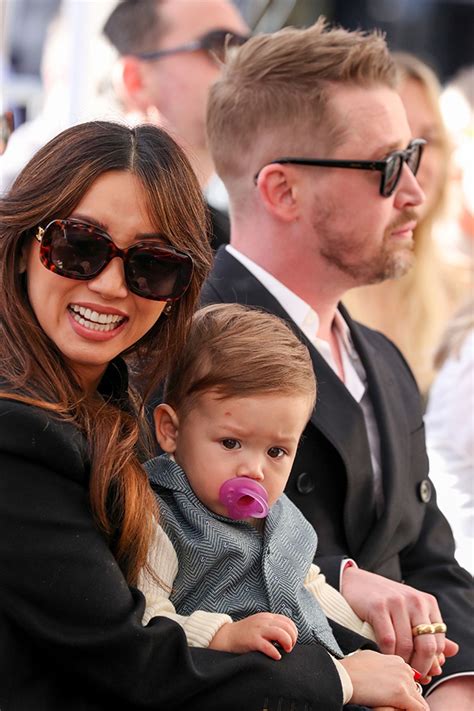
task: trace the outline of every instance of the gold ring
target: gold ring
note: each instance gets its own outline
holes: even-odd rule
[[[445,623],[441,622],[436,622],[438,623],[431,623],[434,628],[434,632],[437,633],[446,633],[447,631],[447,626]]]
[[[420,624],[412,628],[412,635],[415,637],[420,635],[429,634],[435,634],[435,625],[431,624]]]

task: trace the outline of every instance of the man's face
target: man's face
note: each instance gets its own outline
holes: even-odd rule
[[[154,61],[142,62],[142,75],[150,107],[156,107],[165,128],[171,132],[185,150],[189,148],[199,150],[206,147],[205,121],[208,92],[211,85],[219,77],[220,71],[218,64],[205,50],[198,51],[180,53]],[[242,35],[248,34],[248,28],[232,3],[225,0],[165,0],[159,7],[160,16],[167,29],[156,49],[168,49],[190,42],[215,29],[226,29]]]
[[[404,164],[401,179],[393,195],[387,198],[379,194],[381,175],[378,171],[315,167],[306,168],[305,186],[308,190],[308,208],[312,230],[304,247],[309,253],[317,251],[318,256],[334,269],[334,275],[343,278],[346,288],[358,285],[373,283],[400,276],[408,270],[413,260],[413,232],[418,216],[418,208],[424,200],[424,194],[408,166]],[[406,148],[411,136],[404,108],[398,94],[388,88],[338,87],[332,90],[331,104],[337,121],[347,130],[340,145],[321,157],[358,160],[382,160],[392,151]]]

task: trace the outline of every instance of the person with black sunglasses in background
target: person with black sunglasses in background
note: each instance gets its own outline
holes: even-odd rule
[[[109,709],[187,711],[194,709],[238,711],[341,711],[342,689],[335,666],[324,647],[297,647],[277,663],[258,653],[235,655],[204,649],[190,649],[180,625],[166,617],[155,617],[144,624],[145,600],[136,585],[142,575],[162,586],[146,562],[160,514],[141,462],[149,453],[143,407],[145,395],[128,386],[128,369],[138,366],[150,389],[158,383],[181,352],[199,292],[212,260],[206,233],[205,209],[199,185],[183,152],[162,129],[148,125],[132,128],[99,121],[76,125],[55,137],[31,159],[0,204],[0,703],[1,711],[105,711]]]
[[[320,546],[316,561],[332,586],[338,587],[355,612],[372,624],[381,651],[400,655],[422,674],[428,703],[432,711],[468,711],[474,704],[472,577],[455,562],[452,531],[436,505],[436,494],[429,479],[421,403],[414,378],[401,354],[385,336],[356,323],[339,303],[348,289],[399,277],[409,269],[413,260],[413,234],[424,195],[416,179],[425,141],[411,134],[397,87],[396,66],[381,35],[329,28],[323,19],[306,30],[290,29],[253,37],[226,62],[221,79],[211,87],[208,114],[208,137],[216,169],[230,194],[231,244],[219,249],[203,293],[203,303],[234,302],[260,307],[286,319],[309,347],[319,388],[317,405],[301,441],[285,492],[317,530]]]
[[[119,56],[113,75],[113,87],[127,117],[162,126],[172,134],[187,154],[205,193],[214,175],[213,163],[207,144],[205,125],[206,106],[209,88],[219,76],[225,50],[240,46],[248,39],[249,30],[237,9],[230,0],[120,0],[105,23],[103,33],[117,51]],[[210,235],[214,249],[229,241],[229,221],[226,213],[208,204],[210,215]]]

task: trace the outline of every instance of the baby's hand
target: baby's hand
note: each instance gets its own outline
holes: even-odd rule
[[[285,652],[290,652],[295,645],[298,633],[295,625],[291,619],[282,615],[264,612],[255,614],[237,622],[227,623],[222,626],[210,642],[209,648],[228,652],[241,653],[252,651],[259,651],[276,660],[281,659],[281,655],[274,643],[278,644]]]
[[[404,662],[401,657],[362,650],[339,661],[350,675],[353,686],[353,695],[351,699],[351,703],[374,707],[390,707],[407,711],[426,711],[429,707],[417,689],[412,668]]]

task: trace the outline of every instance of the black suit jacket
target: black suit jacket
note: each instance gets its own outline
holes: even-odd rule
[[[381,334],[354,322],[341,307],[354,343],[367,374],[369,391],[380,433],[385,507],[381,517],[376,516],[373,489],[373,475],[364,417],[360,407],[337,376],[288,316],[279,303],[246,268],[222,247],[217,253],[213,270],[203,290],[202,303],[226,302],[246,304],[262,308],[287,320],[309,349],[318,383],[317,405],[303,436],[287,487],[286,492],[318,532],[318,563],[333,586],[337,587],[341,560],[347,556],[353,557],[360,567],[433,594],[437,597],[450,637],[460,644],[460,654],[446,662],[444,674],[473,670],[474,643],[472,632],[473,606],[472,577],[455,562],[453,537],[449,525],[437,507],[435,491],[429,479],[421,405],[416,383],[404,359],[394,345]]]
[[[89,462],[87,446],[81,433],[69,423],[57,421],[43,410],[0,398],[0,709],[6,711],[103,711],[107,709],[187,711],[194,709],[238,711],[341,711],[342,692],[337,671],[327,652],[319,646],[298,646],[278,663],[259,653],[235,655],[204,649],[189,649],[182,628],[167,618],[154,618],[143,628],[144,597],[138,590],[128,587],[112,553],[93,520],[88,503]],[[118,400],[121,395],[120,388],[114,388]]]
[[[230,223],[228,215],[224,212],[214,207],[207,203],[207,207],[209,220],[209,234],[212,248],[215,252],[219,247],[229,243],[230,231]]]

